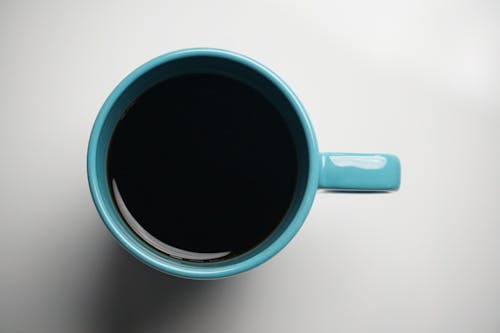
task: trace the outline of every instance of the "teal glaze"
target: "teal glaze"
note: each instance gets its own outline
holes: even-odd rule
[[[345,191],[390,191],[397,190],[400,185],[400,164],[399,160],[396,156],[389,154],[369,154],[347,153],[321,153],[321,169],[319,183],[319,187]]]
[[[197,279],[210,279],[226,277],[244,272],[261,264],[275,255],[291,240],[301,227],[310,209],[321,180],[323,187],[342,182],[335,174],[338,168],[322,165],[314,130],[303,106],[287,84],[269,69],[254,60],[242,55],[225,50],[208,48],[195,48],[181,50],[165,54],[151,60],[130,73],[112,92],[101,107],[94,124],[90,137],[87,156],[87,171],[89,185],[93,200],[104,223],[120,244],[141,261],[163,272],[181,277]],[[224,61],[215,70],[229,73],[235,71],[250,73],[256,76],[254,84],[271,85],[277,92],[279,98],[286,100],[299,120],[303,139],[296,145],[302,156],[301,163],[306,165],[305,173],[298,183],[303,185],[292,205],[290,217],[275,234],[262,244],[246,254],[230,260],[216,263],[187,263],[162,254],[145,243],[132,232],[122,219],[114,206],[108,186],[106,171],[106,158],[109,141],[115,125],[130,103],[142,92],[160,79],[178,74],[191,68],[198,70],[199,60],[207,58]],[[178,65],[180,60],[196,60],[187,66]],[[363,177],[370,177],[367,173],[363,173]],[[357,188],[365,191],[369,188]],[[382,174],[389,170],[383,169]],[[358,185],[369,183],[359,182]],[[356,174],[351,172],[351,176]]]

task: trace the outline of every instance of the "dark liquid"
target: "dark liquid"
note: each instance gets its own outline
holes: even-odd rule
[[[297,155],[290,130],[277,109],[259,93],[248,85],[221,75],[209,74],[192,74],[169,79],[154,86],[137,99],[119,122],[113,134],[108,153],[108,177],[116,205],[124,218],[134,231],[149,243],[169,255],[187,260],[204,261],[222,260],[245,253],[265,240],[279,225],[290,206],[297,182]],[[156,240],[144,236],[144,230]],[[165,245],[158,246],[158,240]]]

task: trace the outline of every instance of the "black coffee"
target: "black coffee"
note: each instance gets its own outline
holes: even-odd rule
[[[297,156],[290,129],[276,108],[252,87],[236,80],[217,74],[193,74],[171,78],[156,85],[144,93],[132,104],[119,122],[113,134],[108,153],[108,177],[117,208],[133,231],[155,248],[177,258],[196,261],[217,261],[243,254],[262,242],[277,228],[290,206],[297,182]]]

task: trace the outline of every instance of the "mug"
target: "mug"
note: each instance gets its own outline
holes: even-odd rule
[[[91,133],[88,147],[87,164],[88,180],[93,201],[105,225],[122,246],[141,261],[163,272],[180,277],[196,279],[210,279],[228,277],[251,269],[265,262],[283,249],[300,229],[312,205],[316,193],[319,188],[353,192],[376,191],[383,192],[397,190],[400,184],[400,162],[396,156],[388,154],[372,154],[319,152],[315,133],[305,110],[299,100],[285,82],[269,69],[256,61],[247,57],[227,50],[207,48],[194,48],[176,51],[162,55],[140,66],[119,83],[106,100],[98,114]],[[273,234],[261,245],[240,256],[230,260],[211,263],[197,263],[180,260],[166,255],[158,251],[134,233],[126,223],[115,206],[108,183],[106,168],[108,149],[113,130],[129,105],[143,92],[157,83],[174,76],[188,73],[224,73],[252,85],[272,103],[279,108],[285,103],[289,106],[284,117],[294,122],[291,130],[300,132],[295,143],[300,162],[306,170],[298,181],[300,192],[293,204],[293,215],[280,223],[279,232]]]

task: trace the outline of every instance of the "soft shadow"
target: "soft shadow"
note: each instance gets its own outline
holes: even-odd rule
[[[353,194],[387,194],[392,192],[394,191],[360,191],[342,190],[326,189],[322,189],[321,188],[320,193],[328,193]]]
[[[106,256],[101,272],[96,272],[98,281],[93,292],[90,313],[90,326],[95,333],[114,332],[126,333],[131,332],[146,332],[159,321],[167,324],[169,331],[174,331],[186,321],[193,319],[192,309],[203,305],[202,303],[209,303],[210,296],[217,287],[227,282],[227,280],[205,281],[186,280],[170,276],[155,270],[140,262],[118,245],[116,241],[111,240],[107,252],[101,255]]]

